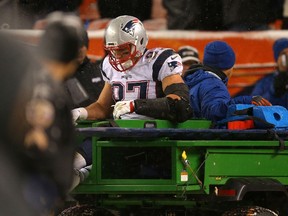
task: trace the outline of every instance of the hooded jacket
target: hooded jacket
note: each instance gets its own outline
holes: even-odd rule
[[[200,65],[192,65],[186,72],[184,79],[185,83],[188,85],[189,91],[189,97],[191,106],[194,111],[194,118],[204,118],[210,120],[214,122],[224,119],[226,115],[229,105],[234,104],[251,104],[252,100],[252,96],[239,96],[232,99],[227,88],[228,77],[221,71],[216,69],[210,68],[206,66]]]

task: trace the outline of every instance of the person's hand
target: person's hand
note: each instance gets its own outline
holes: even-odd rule
[[[258,106],[271,106],[272,104],[266,99],[261,96],[253,96],[252,99],[252,104]]]
[[[76,121],[79,120],[83,120],[87,119],[88,115],[88,113],[86,109],[82,107],[74,109],[70,112],[72,113],[73,123],[76,124]]]
[[[124,115],[125,114],[134,112],[134,101],[132,100],[130,101],[120,101],[116,103],[114,107],[113,114],[114,119],[120,119],[121,115]]]

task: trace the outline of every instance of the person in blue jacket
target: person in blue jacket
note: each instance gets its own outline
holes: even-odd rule
[[[288,109],[288,38],[279,38],[274,42],[273,47],[274,57],[276,64],[276,69],[274,72],[267,75],[261,79],[256,83],[254,88],[251,94],[255,94],[260,95],[264,97],[270,101],[274,105],[278,105],[283,106]]]
[[[204,118],[215,122],[225,119],[229,104],[230,105],[237,104],[271,105],[268,101],[260,96],[239,96],[232,99],[227,88],[227,84],[228,80],[232,75],[235,62],[235,54],[232,48],[224,41],[214,41],[207,44],[204,50],[203,64],[191,65],[184,77],[184,82],[188,85],[189,89],[190,104],[194,112],[194,118]]]

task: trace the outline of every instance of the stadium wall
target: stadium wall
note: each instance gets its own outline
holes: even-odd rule
[[[179,46],[190,45],[195,47],[199,50],[200,58],[201,60],[203,56],[203,51],[206,44],[214,40],[224,40],[232,46],[236,54],[236,64],[235,71],[228,85],[229,90],[232,96],[237,94],[245,89],[245,88],[253,86],[255,82],[266,74],[271,72],[274,70],[275,64],[273,57],[272,46],[275,40],[281,37],[288,37],[288,31],[284,30],[255,31],[251,32],[221,32],[185,31],[160,30],[158,31],[148,31],[149,41],[148,48],[159,47],[169,47],[177,50]],[[94,31],[88,31],[88,35],[90,40],[90,44],[88,54],[93,59],[98,59],[104,56],[103,42],[104,30],[96,30]],[[10,30],[15,34],[19,36],[27,42],[36,44],[42,30]]]

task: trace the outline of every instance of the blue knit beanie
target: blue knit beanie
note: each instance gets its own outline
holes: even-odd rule
[[[222,41],[214,41],[207,44],[204,50],[204,53],[203,64],[214,68],[224,70],[229,69],[233,67],[235,63],[235,54],[233,50],[226,42]]]
[[[286,48],[288,48],[288,38],[282,38],[278,39],[274,42],[273,46],[274,58],[276,62],[278,58],[280,53]]]

